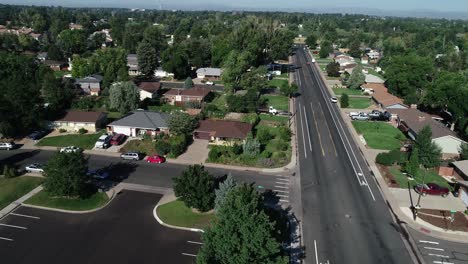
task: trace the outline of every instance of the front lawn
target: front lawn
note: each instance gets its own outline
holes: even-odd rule
[[[403,133],[398,129],[389,124],[383,122],[363,121],[351,121],[358,134],[362,134],[367,144],[370,148],[377,149],[391,150],[400,148],[402,141],[406,139]]]
[[[337,95],[347,94],[350,95],[362,95],[362,91],[357,89],[339,88],[332,88],[332,89],[336,96]]]
[[[288,97],[284,96],[276,95],[263,95],[262,97],[266,99],[267,99],[267,105],[270,106],[271,106],[278,110],[284,111],[288,111],[289,105],[289,101]]]
[[[149,155],[155,153],[155,144],[152,140],[148,139],[137,140],[136,138],[136,140],[132,140],[127,142],[121,149],[120,152],[124,153],[127,152],[135,151]]]
[[[4,178],[0,178],[0,210],[29,192],[38,186],[43,182],[43,178],[38,177],[24,176],[13,178],[8,179]]]
[[[94,146],[97,140],[103,133],[96,133],[94,134],[74,134],[64,135],[60,136],[46,137],[39,141],[36,145],[39,146],[48,146],[59,147],[74,146],[79,147],[83,149],[92,149]]]
[[[64,75],[71,74],[71,72],[67,71],[55,71],[53,72],[55,77],[57,78],[61,78],[59,79],[63,78]]]
[[[273,115],[265,114],[260,114],[259,116],[261,121],[272,122],[280,123],[282,124],[286,124],[288,121],[288,117],[286,116]]]
[[[283,73],[280,75],[276,75],[275,78],[279,78],[286,79],[288,78],[288,73],[286,72],[287,73]]]
[[[183,227],[203,229],[203,228],[208,227],[215,217],[214,213],[198,213],[187,207],[185,205],[182,201],[177,200],[162,205],[158,207],[157,212],[158,217],[165,223],[171,225]]]
[[[390,173],[394,176],[395,180],[399,183],[400,188],[407,188],[408,186],[408,182],[410,183],[410,187],[412,188],[417,184],[419,183],[423,183],[424,173],[424,172],[421,168],[419,171],[416,175],[412,175],[414,176],[414,180],[409,180],[408,176],[402,173],[397,167],[394,166],[389,168]],[[441,186],[452,189],[451,188],[451,187],[447,181],[440,176],[434,171],[432,170],[427,170],[424,181],[426,183],[435,183]]]
[[[364,109],[368,108],[371,104],[371,100],[370,98],[366,98],[350,97],[349,100],[349,106],[346,108],[357,109]]]
[[[38,206],[54,208],[75,211],[82,211],[89,210],[101,207],[105,205],[109,200],[108,196],[102,192],[98,192],[85,199],[75,198],[52,197],[44,190],[35,195],[29,199],[24,203]]]
[[[287,85],[289,84],[287,79],[273,79],[268,81],[268,85],[269,87],[273,87],[278,88],[284,86],[282,85]]]
[[[148,106],[148,110],[150,111],[165,112],[171,112],[177,110],[181,110],[185,109],[181,106],[172,105],[168,104],[163,104],[161,105],[156,105]]]

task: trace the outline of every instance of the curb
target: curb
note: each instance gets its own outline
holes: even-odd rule
[[[194,232],[199,232],[204,233],[204,231],[200,229],[183,227],[175,226],[164,223],[158,216],[157,213],[157,209],[160,205],[159,203],[154,207],[153,211],[153,215],[157,222],[163,226],[170,228],[182,230]]]

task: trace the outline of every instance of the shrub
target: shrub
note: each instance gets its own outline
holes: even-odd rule
[[[247,114],[243,116],[241,121],[244,122],[251,124],[255,126],[259,121],[260,120],[258,115],[255,113],[249,113],[251,114]]]
[[[376,162],[383,165],[388,166],[389,166],[396,163],[400,164],[404,164],[406,162],[407,156],[407,155],[403,153],[398,150],[393,150],[387,153],[379,153],[376,158]]]
[[[267,127],[260,127],[257,131],[257,133],[256,137],[261,144],[266,145],[272,138],[273,140],[273,135],[272,135]]]
[[[168,154],[171,150],[171,145],[165,140],[164,140],[160,139],[162,140],[157,140],[155,144],[155,148],[156,152],[160,155],[164,155]]]
[[[376,157],[376,163],[383,165],[388,166],[392,165],[393,162],[388,154],[389,153],[379,153]]]
[[[250,156],[250,157],[258,155],[260,152],[261,145],[258,139],[248,138],[244,144],[243,147],[243,151],[246,156]]]
[[[10,165],[5,165],[3,168],[3,172],[4,178],[13,178],[17,176],[19,176],[18,175],[17,171],[15,167]]]
[[[340,99],[340,104],[342,108],[345,108],[349,106],[349,97],[346,93],[342,95]]]
[[[60,128],[59,131],[59,133],[63,133],[67,132],[67,130],[62,128]]]
[[[232,150],[232,151],[234,155],[238,155],[242,154],[243,150],[243,149],[242,145],[240,145],[236,143],[236,144],[233,145]]]
[[[80,128],[78,131],[79,134],[85,134],[89,131],[84,128]]]
[[[291,130],[287,127],[282,126],[282,127],[279,128],[279,136],[281,140],[288,142],[291,140],[291,136],[292,134]]]
[[[272,152],[268,150],[266,150],[262,152],[261,155],[262,158],[270,158],[272,156]]]
[[[187,137],[184,135],[177,135],[170,137],[169,141],[170,145],[170,155],[174,157],[176,157],[180,155],[186,150],[187,144]]]
[[[221,154],[220,150],[216,147],[213,147],[210,151],[208,155],[208,157],[209,161],[214,162],[216,162],[221,155]]]

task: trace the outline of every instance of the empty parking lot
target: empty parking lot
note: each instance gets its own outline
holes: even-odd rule
[[[166,228],[160,225],[155,221],[152,212],[161,195],[123,190],[109,206],[95,213],[83,214],[68,214],[24,207],[20,207],[12,213],[0,220],[0,255],[3,263],[70,263],[194,263],[196,255],[200,246],[200,234],[196,233]]]

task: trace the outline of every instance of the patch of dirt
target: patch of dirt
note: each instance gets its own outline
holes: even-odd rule
[[[392,188],[400,188],[400,187],[398,183],[395,179],[394,177],[389,170],[390,169],[386,166],[380,165],[381,164],[376,164],[380,172],[384,178],[388,186]]]
[[[455,212],[455,220],[451,223],[451,215],[450,211],[441,210],[425,209],[419,209],[418,212],[418,217],[427,222],[435,226],[448,230],[468,232],[468,218],[464,213],[460,212]]]

